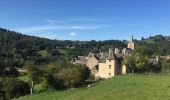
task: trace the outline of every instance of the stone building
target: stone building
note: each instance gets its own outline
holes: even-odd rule
[[[122,51],[122,53],[125,57],[126,56],[132,53],[135,48],[135,43],[133,39],[133,34],[129,42],[128,41],[128,45],[126,49],[125,47]]]
[[[160,57],[158,56],[157,55],[156,59],[149,59],[148,61],[150,72],[160,72],[161,70],[161,66]]]
[[[88,56],[80,56],[82,57],[79,56],[77,60],[76,58],[71,62],[74,64],[82,64],[87,66],[90,70],[92,74],[96,74],[98,69],[99,59],[96,55],[90,52]]]
[[[113,77],[116,75],[121,74],[126,74],[126,66],[122,64],[123,60],[123,57],[132,53],[132,52],[135,48],[135,43],[133,41],[133,35],[131,39],[128,43],[128,44],[127,48],[122,49],[124,50],[121,50],[117,49],[116,47],[114,52],[112,49],[109,49],[109,52],[102,52],[98,54],[94,54],[90,52],[88,56],[78,56],[77,58],[73,59],[72,63],[75,64],[83,64],[87,66],[91,71],[91,73],[95,75],[96,78],[105,78],[105,79]]]
[[[161,59],[166,60],[170,60],[170,55],[166,55],[168,56],[160,56]]]
[[[135,44],[133,40],[133,34],[131,38],[131,39],[128,43],[128,48],[134,50],[135,48]]]
[[[99,63],[98,69],[98,73],[96,74],[95,75],[96,78],[109,78],[114,77],[114,76],[122,73],[121,65],[121,61],[120,63],[118,59],[116,56],[112,50],[113,49],[109,49],[109,52],[107,57],[102,59],[101,60]]]

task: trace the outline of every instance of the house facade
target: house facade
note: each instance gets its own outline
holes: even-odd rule
[[[120,66],[118,66],[118,61],[117,63],[116,57],[113,52],[112,49],[109,49],[108,57],[103,61],[100,62],[98,68],[98,73],[96,74],[95,75],[96,78],[110,78],[115,76],[118,72],[118,70]]]

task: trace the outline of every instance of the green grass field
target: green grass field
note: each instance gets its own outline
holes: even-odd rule
[[[88,88],[85,87],[83,88],[72,89],[61,91],[50,90],[32,95],[30,95],[18,98],[17,100],[170,100],[170,75],[151,74],[147,75],[141,75],[137,74],[133,75],[130,74],[126,75],[122,75],[115,77],[111,79],[106,80],[95,83],[92,87]]]

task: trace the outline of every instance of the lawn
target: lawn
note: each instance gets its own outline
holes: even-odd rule
[[[106,80],[95,83],[92,87],[88,88],[85,87],[83,88],[72,89],[61,91],[50,90],[32,95],[30,95],[18,98],[17,100],[169,100],[170,98],[170,75],[151,74],[147,75],[141,75],[137,74],[133,75],[129,74],[127,75],[122,75]]]

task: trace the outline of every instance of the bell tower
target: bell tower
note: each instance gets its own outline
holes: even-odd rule
[[[128,48],[132,49],[133,51],[135,48],[135,44],[133,40],[133,34],[129,42],[128,43]]]

